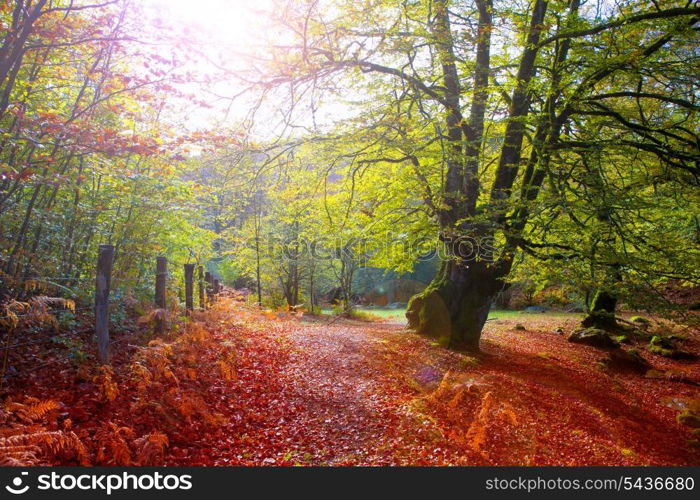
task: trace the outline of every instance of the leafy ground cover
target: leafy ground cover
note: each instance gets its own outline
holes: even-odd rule
[[[149,340],[124,332],[115,339],[123,347],[111,370],[95,372],[60,361],[50,363],[12,388],[15,406],[4,405],[5,436],[51,432],[71,438],[60,446],[37,440],[35,463],[222,465],[682,465],[698,464],[698,449],[692,443],[691,429],[678,422],[676,416],[700,397],[700,364],[643,353],[661,377],[612,372],[599,362],[605,353],[589,346],[569,343],[557,329],[573,329],[577,319],[537,314],[488,321],[481,354],[473,356],[446,350],[394,323],[299,317],[293,314],[258,311],[226,298],[211,311],[197,314],[168,338]],[[691,337],[686,347],[698,353],[697,337]]]

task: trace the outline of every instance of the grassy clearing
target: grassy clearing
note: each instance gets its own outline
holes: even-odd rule
[[[572,313],[560,311],[548,311],[543,313],[507,310],[492,310],[489,314],[489,320],[519,320],[525,322],[531,319],[544,319],[548,318],[567,319],[578,319],[582,317],[582,313]],[[373,308],[359,307],[354,310],[372,320],[375,317],[385,321],[406,324],[405,309]],[[322,314],[327,315],[334,315],[334,310],[326,308],[322,310]]]

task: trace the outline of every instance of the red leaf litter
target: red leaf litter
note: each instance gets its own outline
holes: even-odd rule
[[[676,377],[647,378],[642,375],[609,371],[599,361],[606,353],[593,347],[570,343],[556,332],[558,319],[528,319],[526,331],[515,329],[515,320],[488,321],[482,341],[482,352],[475,356],[449,351],[403,329],[402,325],[353,321],[308,320],[261,313],[227,300],[198,319],[211,337],[191,382],[178,375],[178,390],[196,390],[216,419],[193,418],[178,419],[149,411],[133,412],[134,390],[119,363],[114,363],[120,394],[114,402],[103,402],[90,382],[75,386],[68,376],[54,378],[50,391],[38,384],[24,386],[30,394],[61,400],[68,409],[76,432],[96,455],[96,433],[105,420],[133,429],[136,436],[156,431],[165,433],[170,441],[161,463],[167,465],[572,465],[696,465],[700,462],[690,429],[675,420],[687,401],[700,399],[700,364],[696,361],[673,361],[645,352],[645,356],[658,372],[671,373]],[[225,349],[235,354],[235,374],[229,380],[214,373],[204,360],[218,358]],[[697,353],[697,341],[690,340],[690,347]]]

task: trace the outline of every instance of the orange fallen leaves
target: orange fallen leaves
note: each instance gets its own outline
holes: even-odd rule
[[[446,351],[393,325],[301,320],[297,315],[247,307],[234,297],[222,298],[210,311],[193,313],[192,321],[164,338],[156,339],[141,347],[134,346],[111,370],[105,369],[90,378],[91,384],[55,384],[54,391],[65,407],[51,403],[26,411],[27,417],[44,419],[45,432],[70,432],[86,447],[83,459],[64,453],[34,452],[34,463],[75,463],[86,458],[96,464],[181,465],[497,465],[688,464],[694,459],[682,427],[674,420],[678,410],[658,403],[671,396],[697,397],[695,386],[673,381],[607,373],[595,363],[597,352],[592,348],[566,343],[560,336],[528,328],[528,335],[486,334],[482,354],[466,363],[463,354]],[[686,380],[699,377],[697,367],[685,364]],[[13,410],[20,421],[24,411],[18,406]],[[663,369],[681,369],[669,360]]]

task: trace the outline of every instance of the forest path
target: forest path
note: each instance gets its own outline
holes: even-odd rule
[[[445,350],[395,324],[321,320],[305,321],[271,318],[236,333],[238,380],[216,389],[221,397],[219,409],[230,421],[216,433],[194,443],[171,463],[231,465],[539,465],[558,464],[599,465],[682,464],[698,463],[697,451],[688,445],[689,431],[674,420],[679,408],[667,402],[700,397],[697,386],[645,378],[639,375],[609,373],[597,364],[603,353],[593,348],[569,343],[555,333],[557,319],[533,318],[524,332],[515,329],[513,320],[490,321],[482,343],[483,353],[477,358]],[[698,363],[675,366],[692,379],[700,380]]]
[[[406,335],[401,325],[322,321],[316,322],[272,323],[262,342],[266,346],[247,344],[246,361],[239,364],[239,382],[256,381],[257,401],[261,406],[253,410],[242,401],[234,406],[245,413],[244,420],[252,416],[253,423],[242,436],[235,431],[225,438],[236,456],[212,457],[212,462],[219,465],[232,463],[340,465],[361,464],[414,464],[422,462],[421,456],[430,458],[424,463],[453,463],[455,458],[433,422],[419,420],[408,404],[415,398],[415,391],[391,369],[390,345]],[[279,362],[271,379],[259,371],[260,366],[269,366],[264,357],[272,354]],[[238,430],[238,424],[235,420],[230,426]],[[272,353],[268,351],[270,344],[274,345]],[[271,391],[266,397],[264,387]],[[239,393],[232,397],[238,401]]]

